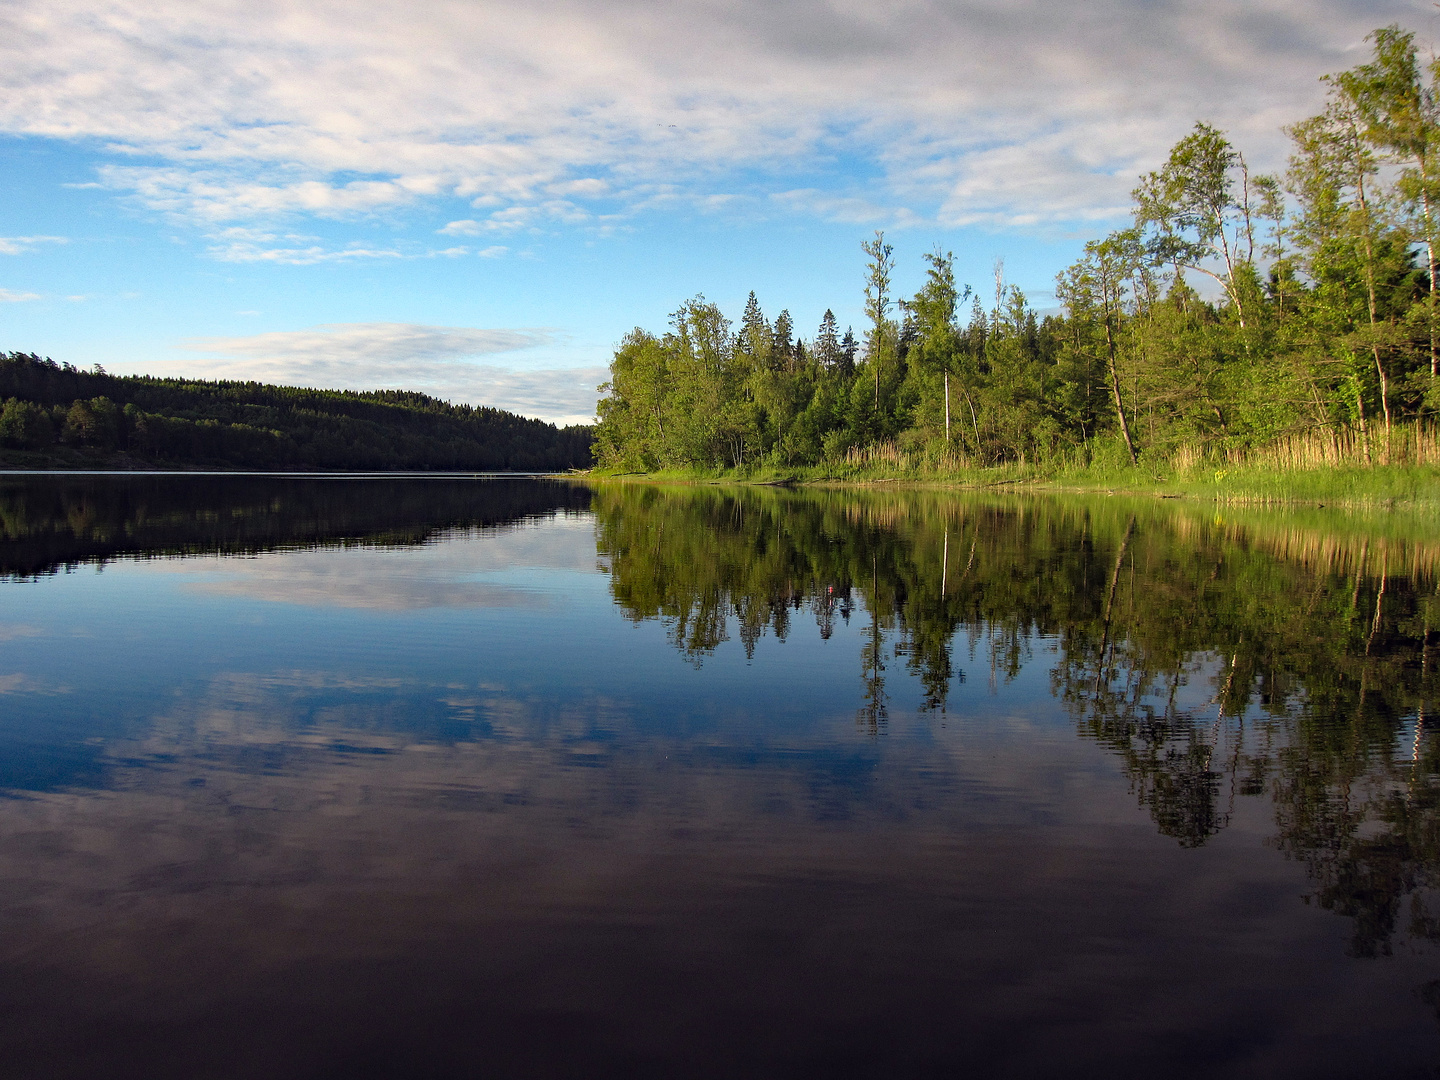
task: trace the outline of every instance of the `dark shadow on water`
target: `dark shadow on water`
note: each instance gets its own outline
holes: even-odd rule
[[[450,530],[501,527],[538,515],[587,510],[591,493],[580,485],[526,478],[500,480],[217,475],[196,476],[143,474],[134,476],[84,476],[0,475],[0,577],[30,577],[123,557],[157,557],[208,554],[252,554],[283,549],[354,544],[405,546],[426,543]]]

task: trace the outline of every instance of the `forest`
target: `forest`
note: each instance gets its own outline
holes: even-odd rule
[[[831,310],[810,339],[799,336],[788,310],[769,320],[753,292],[737,325],[703,295],[682,303],[663,334],[636,328],[618,346],[598,410],[595,461],[613,472],[887,465],[945,470],[1011,464],[1177,468],[1237,461],[1279,446],[1288,465],[1440,464],[1434,420],[1440,401],[1440,328],[1435,277],[1440,185],[1440,61],[1420,62],[1411,33],[1393,25],[1372,33],[1370,61],[1324,79],[1325,109],[1286,128],[1293,150],[1282,174],[1255,174],[1221,130],[1199,122],[1133,190],[1131,223],[1085,245],[1081,258],[1056,276],[1060,312],[1041,317],[996,263],[993,290],[957,282],[954,253],[937,249],[925,256],[925,282],[912,298],[893,295],[894,251],[881,232],[865,243],[864,327],[841,331]]]
[[[248,383],[110,375],[99,368],[87,371],[29,354],[0,354],[0,459],[10,466],[74,467],[155,465],[264,470],[556,471],[590,464],[591,427],[561,427],[492,408],[455,405],[417,393],[396,391],[351,392]]]

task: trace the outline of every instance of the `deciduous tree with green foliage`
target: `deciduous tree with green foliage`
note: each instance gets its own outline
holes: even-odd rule
[[[1063,313],[1040,319],[997,264],[995,302],[987,311],[971,287],[955,281],[955,256],[939,249],[925,256],[925,280],[913,298],[894,297],[895,255],[882,232],[862,243],[863,351],[827,311],[814,341],[795,340],[788,312],[770,324],[752,293],[735,337],[711,334],[710,389],[698,397],[684,380],[637,380],[638,337],[622,343],[602,410],[596,460],[607,467],[785,467],[854,461],[992,465],[1010,462],[1114,461],[1168,468],[1167,461],[1221,461],[1288,439],[1307,439],[1337,460],[1355,444],[1367,461],[1390,462],[1415,425],[1431,424],[1439,408],[1436,256],[1440,187],[1440,104],[1436,62],[1421,70],[1411,34],[1393,25],[1371,34],[1372,60],[1326,79],[1326,108],[1288,128],[1294,149],[1284,176],[1252,175],[1241,151],[1216,126],[1198,122],[1133,189],[1133,222],[1085,245],[1083,256],[1056,279]],[[676,425],[711,424],[715,431],[684,451],[652,452],[660,417],[674,413]],[[656,371],[689,370],[683,333]],[[967,325],[958,316],[967,298],[972,302]]]

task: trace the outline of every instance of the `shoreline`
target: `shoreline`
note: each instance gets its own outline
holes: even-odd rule
[[[897,474],[895,470],[854,470],[848,474],[817,468],[790,470],[674,470],[613,472],[599,469],[557,471],[301,469],[231,469],[208,464],[143,463],[132,460],[125,462],[56,462],[47,467],[0,460],[0,476],[246,476],[401,479],[520,478],[547,479],[594,484],[633,484],[663,486],[731,486],[758,489],[867,490],[916,491],[998,495],[1015,494],[1151,499],[1263,508],[1315,508],[1440,514],[1440,467],[1400,465],[1289,470],[1243,466],[1163,477],[1127,469],[1044,473],[1028,468],[1001,468],[956,474]]]
[[[1366,510],[1416,510],[1440,513],[1440,469],[1432,466],[1383,465],[1360,468],[1351,467],[1286,470],[1240,466],[1173,477],[1138,476],[1129,470],[1054,475],[1004,469],[956,475],[897,475],[878,470],[844,476],[815,470],[732,472],[665,470],[650,472],[573,471],[565,476],[587,482],[695,485],[727,485],[780,488],[939,490],[980,494],[1031,493],[1035,494],[1147,498],[1231,505]]]

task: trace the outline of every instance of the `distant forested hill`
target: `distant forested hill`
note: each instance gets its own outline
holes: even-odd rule
[[[562,428],[493,408],[454,405],[417,393],[397,391],[331,391],[248,382],[224,382],[111,375],[98,368],[89,372],[30,354],[0,354],[0,462],[15,466],[77,466],[107,464],[144,464],[243,469],[550,471],[590,465],[592,429],[579,425]]]

